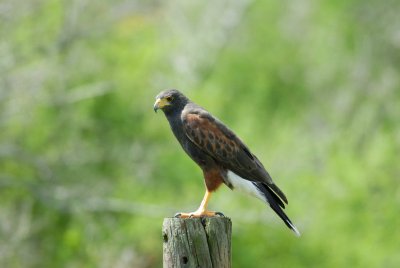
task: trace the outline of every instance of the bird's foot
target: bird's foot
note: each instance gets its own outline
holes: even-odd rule
[[[224,217],[224,214],[220,212],[208,211],[193,211],[195,212],[186,213],[180,212],[182,213],[176,213],[174,217],[179,218],[194,218],[211,217],[216,217],[214,216]]]

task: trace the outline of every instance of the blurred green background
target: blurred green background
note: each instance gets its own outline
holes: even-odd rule
[[[211,199],[210,208],[223,212],[233,220],[233,267],[400,267],[400,261],[400,161],[400,0],[276,1],[229,0],[213,1],[163,1],[113,0],[103,1],[71,0],[0,0],[0,267],[160,267],[162,263],[161,225],[164,218],[177,212],[196,210],[205,191],[201,171],[183,152],[174,138],[162,113],[154,114],[152,107],[155,95],[165,88],[177,88],[222,120],[240,136],[265,165],[289,199],[287,213],[303,234],[297,239],[272,211],[259,201],[222,188]]]

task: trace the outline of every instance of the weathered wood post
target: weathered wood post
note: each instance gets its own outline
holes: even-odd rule
[[[163,237],[163,268],[190,267],[219,267],[217,268],[231,267],[231,240],[232,224],[230,218],[224,217],[207,217],[205,218],[189,218],[185,219],[179,218],[165,218],[162,231]]]

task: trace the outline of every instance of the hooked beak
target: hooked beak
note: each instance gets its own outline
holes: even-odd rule
[[[157,114],[157,110],[160,108],[159,105],[161,100],[159,99],[157,99],[156,102],[155,101],[153,108],[155,113],[156,112]]]
[[[153,108],[156,113],[158,109],[162,109],[164,107],[168,105],[170,105],[170,103],[164,98],[158,98],[154,104]]]

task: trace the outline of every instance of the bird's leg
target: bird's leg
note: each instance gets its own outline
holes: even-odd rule
[[[223,214],[218,212],[208,211],[207,210],[208,203],[211,196],[211,191],[210,193],[207,189],[206,192],[202,201],[199,207],[196,211],[189,213],[178,213],[174,216],[177,217],[183,218],[202,217],[210,217],[218,215],[223,216]]]

